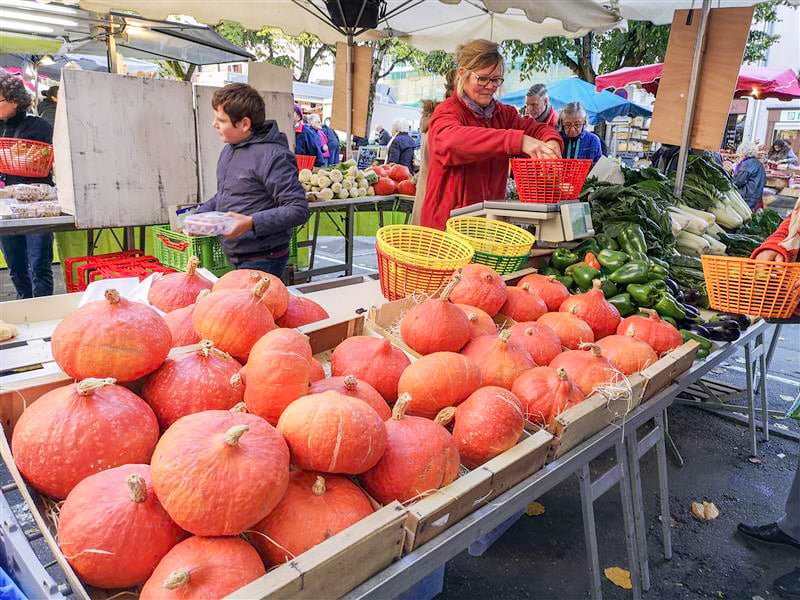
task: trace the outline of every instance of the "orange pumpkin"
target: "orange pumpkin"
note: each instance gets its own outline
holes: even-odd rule
[[[482,386],[496,386],[510,390],[515,378],[537,365],[525,347],[516,344],[510,340],[511,330],[504,330],[498,335],[482,336],[473,340],[462,350],[462,354],[473,359],[480,369]]]
[[[562,345],[559,336],[549,327],[541,323],[541,317],[539,322],[523,322],[515,324],[510,328],[511,334],[510,341],[526,349],[530,354],[536,365],[548,365],[562,350]]]
[[[541,274],[535,273],[523,277],[517,284],[522,287],[526,285],[544,301],[547,307],[548,311],[558,311],[560,306],[570,295],[569,290],[555,276],[551,275],[547,276]]]
[[[484,335],[492,335],[497,333],[497,326],[491,317],[481,309],[464,304],[456,304],[467,316],[470,325],[471,339]]]
[[[275,327],[271,312],[261,300],[269,284],[269,280],[263,279],[250,291],[237,289],[214,292],[197,301],[193,316],[194,329],[202,339],[209,339],[219,348],[241,361],[246,361],[251,349],[258,339]]]
[[[284,411],[278,423],[278,430],[284,437],[290,448],[293,464],[304,470],[310,470],[328,473],[359,474],[373,467],[383,454],[386,443],[386,430],[378,413],[364,401],[331,391],[308,395],[291,403]]]
[[[171,333],[164,319],[152,308],[144,304],[130,301],[120,296],[117,290],[111,289],[105,292],[105,299],[88,303],[70,314],[58,324],[52,335],[51,348],[53,356],[60,368],[73,378],[111,377],[121,382],[133,381],[157,369],[166,358],[172,345]]]
[[[460,462],[458,450],[449,432],[438,422],[425,418],[405,415],[406,410],[412,400],[408,394],[402,394],[394,406],[392,417],[385,424],[387,436],[386,450],[380,461],[371,469],[361,475],[360,479],[369,493],[382,504],[394,501],[406,502],[447,485],[457,478]]]
[[[288,307],[284,314],[277,320],[278,326],[286,328],[295,328],[319,321],[329,318],[329,315],[325,309],[317,303],[310,299],[289,294]]]
[[[343,395],[355,398],[362,400],[372,407],[384,421],[391,417],[391,410],[386,402],[383,398],[372,386],[365,382],[359,380],[352,375],[341,377],[337,377],[325,378],[311,384],[308,394],[318,394],[327,391],[334,391]]]
[[[388,176],[393,180],[398,183],[411,179],[411,173],[408,168],[404,165],[398,164],[394,164],[389,171]]]
[[[191,256],[188,261],[186,273],[170,273],[154,280],[148,292],[148,301],[152,305],[166,313],[191,305],[195,302],[199,293],[203,290],[212,290],[213,283],[196,272],[200,260],[195,256]]]
[[[157,441],[159,433],[156,417],[151,408],[140,398],[126,388],[115,385],[113,379],[87,379],[80,382],[55,389],[43,395],[22,413],[12,433],[12,449],[16,465],[32,486],[42,493],[59,499],[64,498],[82,480],[92,474],[121,465],[148,463]]]
[[[289,450],[281,435],[263,419],[249,413],[211,410],[185,416],[174,423],[163,435],[156,447],[151,462],[153,485],[159,500],[175,522],[189,532],[202,536],[238,535],[265,517],[280,501],[288,485],[289,463]]]
[[[577,350],[584,343],[591,343],[595,341],[595,337],[592,329],[589,324],[573,314],[562,312],[551,312],[541,316],[536,323],[548,327],[554,331],[559,338],[562,346],[569,350]]]
[[[631,333],[627,335],[612,335],[605,337],[597,342],[597,346],[602,350],[604,356],[618,369],[625,375],[630,375],[644,369],[657,361],[659,355],[645,342],[635,338]]]
[[[391,195],[396,193],[396,182],[392,179],[386,176],[381,176],[378,181],[373,187],[376,196],[384,196]]]
[[[79,483],[70,493],[59,511],[58,528],[58,541],[60,549],[81,579],[89,585],[102,588],[122,588],[143,584],[151,575],[161,559],[184,537],[184,533],[170,518],[158,501],[152,488],[149,465],[128,464],[91,475]]]
[[[273,351],[292,352],[301,356],[310,362],[312,358],[312,351],[308,336],[295,329],[285,328],[278,328],[267,333],[258,340],[251,350],[251,358],[254,358],[263,352]]]
[[[478,389],[457,407],[444,408],[438,420],[445,423],[454,417],[452,436],[463,464],[469,468],[474,469],[517,444],[524,428],[524,419],[520,401],[513,393],[504,388],[493,386],[487,386]]]
[[[251,269],[235,269],[227,273],[214,283],[213,292],[224,290],[252,290],[260,280],[267,279],[269,284],[262,296],[262,301],[269,309],[275,321],[287,311],[290,295],[287,288],[279,278],[263,271]]]
[[[277,425],[278,420],[288,405],[307,393],[310,381],[311,364],[309,359],[295,352],[266,349],[253,354],[245,367],[240,372],[239,376],[245,385],[244,400],[249,411],[265,419],[272,425]]]
[[[316,359],[312,358],[309,378],[311,383],[313,383],[325,379],[326,375],[323,365]]]
[[[242,386],[232,384],[231,379],[241,368],[241,364],[226,353],[217,350],[209,340],[202,340],[200,350],[178,356],[174,359],[168,358],[160,368],[148,377],[142,389],[142,397],[153,409],[162,428],[166,428],[183,416],[205,410],[217,409],[222,410],[229,409],[243,400],[244,390]]]
[[[408,310],[402,318],[400,324],[400,333],[403,340],[411,348],[420,354],[425,355],[437,352],[459,352],[471,338],[471,329],[467,317],[462,310],[448,300],[456,285],[460,281],[460,277],[456,276],[439,297],[426,300]]]
[[[577,316],[588,324],[592,330],[596,341],[615,333],[621,321],[620,313],[615,306],[606,300],[599,280],[593,280],[593,288],[586,292],[572,296],[565,300],[560,307],[559,311]]]
[[[250,539],[267,564],[274,565],[285,563],[374,512],[369,499],[363,491],[346,477],[333,475],[322,476],[312,473],[296,471],[291,474],[287,492],[276,508],[255,527]]]
[[[201,342],[200,338],[195,331],[192,319],[196,302],[185,307],[174,310],[164,315],[164,319],[168,326],[172,335],[172,347],[180,347],[195,344]],[[197,299],[204,297],[211,292],[208,290],[203,290],[198,294]]]
[[[461,270],[461,278],[450,295],[450,300],[455,303],[464,304],[476,307],[484,311],[490,316],[495,316],[506,302],[507,296],[507,287],[505,282],[499,274],[489,267],[481,264],[468,264]]]
[[[397,186],[397,193],[400,195],[415,196],[417,187],[412,179],[406,179],[406,180],[399,182]]]
[[[139,600],[203,600],[223,598],[264,575],[265,571],[263,563],[256,550],[241,538],[231,537],[191,537],[176,545],[161,561],[142,589]]]
[[[569,350],[562,353],[553,360],[549,366],[555,369],[563,368],[585,396],[591,395],[595,389],[613,382],[617,375],[617,371],[610,361],[603,355],[600,347],[594,344],[584,344],[580,350]]]
[[[354,336],[344,340],[335,349],[331,358],[332,376],[339,376],[353,375],[359,379],[372,385],[383,397],[388,403],[396,401],[398,384],[401,375],[411,363],[407,355],[401,349],[394,347],[387,339],[379,339],[368,336]]]
[[[527,286],[520,287],[507,287],[507,298],[505,303],[500,310],[501,314],[510,318],[517,322],[531,321],[535,321],[547,312],[547,307],[544,301]]]
[[[398,385],[399,394],[408,393],[411,398],[407,411],[411,415],[418,415],[432,419],[445,407],[458,405],[482,385],[482,378],[480,369],[473,359],[460,354],[448,352],[438,352],[423,357],[410,365],[401,375]]]
[[[517,379],[512,387],[512,391],[522,403],[524,413],[527,419],[536,424],[543,426],[552,425],[555,418],[565,410],[585,399],[585,395],[569,377],[564,369],[555,369],[543,365],[525,373]]]

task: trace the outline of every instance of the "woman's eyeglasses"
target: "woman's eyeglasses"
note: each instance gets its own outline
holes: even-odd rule
[[[504,77],[494,77],[482,76],[472,71],[471,72],[475,77],[478,84],[483,87],[487,87],[491,84],[495,87],[500,87],[504,81]]]

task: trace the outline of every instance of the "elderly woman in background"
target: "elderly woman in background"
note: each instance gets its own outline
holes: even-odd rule
[[[409,134],[410,125],[407,120],[402,118],[395,121],[392,126],[392,139],[389,143],[387,161],[389,163],[394,163],[406,166],[413,174],[414,170],[414,153],[416,145],[414,141]]]
[[[559,120],[561,135],[564,142],[564,158],[577,159],[591,159],[593,164],[603,155],[601,142],[599,137],[586,129],[587,114],[580,102],[573,102],[568,104],[562,109]]]
[[[796,165],[798,164],[798,158],[787,141],[783,139],[776,139],[773,143],[768,154],[768,160],[777,164]]]
[[[539,83],[531,86],[526,94],[525,116],[530,117],[541,123],[547,124],[552,127],[557,127],[558,121],[558,114],[550,104],[548,90],[544,84]]]
[[[742,142],[737,149],[737,154],[739,161],[733,172],[733,181],[745,201],[752,210],[756,210],[761,205],[763,192],[766,182],[766,173],[763,165],[758,158],[759,146],[753,142]]]
[[[317,113],[312,113],[307,116],[308,123],[317,137],[321,150],[323,161],[323,166],[327,166],[331,164],[331,155],[328,136],[322,127],[322,122],[320,117]]]
[[[303,119],[303,114],[302,109],[298,104],[294,104],[294,111],[295,155],[315,156],[315,166],[318,167],[325,165],[319,138],[314,131]]]

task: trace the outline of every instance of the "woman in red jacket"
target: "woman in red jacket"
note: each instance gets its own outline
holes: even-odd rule
[[[452,210],[486,200],[505,199],[509,157],[522,154],[535,158],[560,158],[564,145],[556,129],[533,119],[521,118],[514,107],[499,103],[494,97],[503,81],[504,63],[497,44],[486,40],[473,40],[459,48],[456,93],[437,107],[429,124],[428,139],[429,157],[426,195],[422,209],[421,224],[443,230]]]
[[[757,260],[784,262],[797,262],[800,248],[800,200],[798,200],[790,215],[785,219],[774,233],[770,236],[753,252],[752,257]],[[794,314],[800,314],[800,304]],[[794,285],[800,288],[800,280]]]

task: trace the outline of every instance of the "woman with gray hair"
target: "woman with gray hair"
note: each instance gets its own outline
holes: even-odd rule
[[[737,149],[737,155],[740,159],[734,170],[733,177],[734,183],[747,204],[754,211],[761,205],[763,193],[766,181],[766,173],[763,165],[758,158],[759,150],[759,145],[754,142],[745,141],[741,143]]]
[[[409,134],[410,125],[407,119],[396,119],[392,126],[392,138],[388,146],[387,163],[394,163],[406,166],[413,175],[414,170],[414,152],[416,145],[414,141]]]
[[[600,138],[595,134],[586,130],[587,114],[580,102],[573,102],[568,104],[562,109],[559,119],[559,128],[564,144],[564,150],[563,157],[573,159],[590,159],[594,165],[603,154]]]
[[[549,96],[547,88],[544,84],[539,83],[531,86],[526,94],[525,116],[530,117],[538,122],[543,123],[555,128],[558,123],[558,114],[549,103]]]

